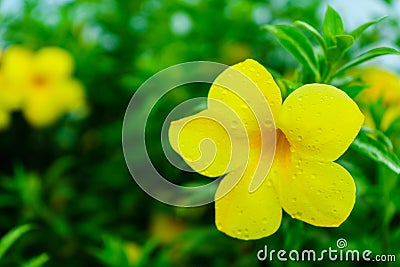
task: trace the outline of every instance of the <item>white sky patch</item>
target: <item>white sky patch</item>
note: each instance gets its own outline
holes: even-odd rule
[[[0,10],[1,14],[6,15],[16,16],[20,16],[23,10],[24,4],[22,0],[2,0],[4,1],[0,1]]]
[[[377,0],[367,0],[369,1],[361,0],[351,0],[353,1],[345,0],[326,0],[326,3],[332,6],[342,17],[344,21],[346,31],[350,31],[362,24],[366,22],[383,16],[388,15],[388,11],[385,5],[381,1]],[[322,11],[321,18],[323,15],[326,10],[327,5],[321,5],[325,8]]]

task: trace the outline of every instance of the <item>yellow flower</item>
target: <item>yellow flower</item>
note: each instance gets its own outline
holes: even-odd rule
[[[35,53],[25,48],[17,46],[12,46],[5,51],[2,60],[1,72],[3,79],[0,86],[0,94],[7,95],[9,106],[14,109],[21,108],[25,117],[30,124],[35,127],[43,127],[53,123],[66,113],[78,109],[84,108],[85,102],[84,90],[80,83],[71,77],[73,69],[73,60],[68,52],[58,47],[49,47],[43,48]]]
[[[364,84],[370,87],[363,91],[357,96],[356,100],[360,105],[362,111],[366,118],[365,121],[365,125],[370,128],[376,128],[385,132],[400,115],[400,109],[398,104],[400,101],[400,79],[396,74],[387,70],[374,67],[358,70],[354,73],[359,76]],[[384,112],[380,114],[374,114],[376,117],[372,117],[373,109],[372,107],[376,105],[381,105],[381,108]],[[374,118],[380,120],[375,122]],[[382,103],[378,101],[382,99]]]
[[[168,216],[160,212],[155,212],[152,216],[150,224],[150,228],[151,236],[159,241],[163,243],[168,243],[172,241],[177,238],[181,234],[182,234],[187,227],[184,222],[173,216]]]
[[[365,116],[365,121],[364,125],[369,128],[373,129],[377,129],[382,131],[385,132],[397,123],[398,123],[398,119],[400,118],[400,106],[396,105],[389,105],[384,112],[378,122],[375,122],[372,115],[371,114],[370,110],[366,107],[361,107],[362,111]]]
[[[142,249],[140,246],[133,242],[126,242],[124,245],[124,251],[126,255],[128,261],[130,265],[128,266],[134,266],[138,264],[138,263],[141,258],[142,253]]]
[[[355,203],[355,184],[350,174],[341,166],[334,162],[345,152],[360,130],[364,118],[357,105],[342,91],[332,86],[320,84],[311,84],[300,87],[287,97],[283,104],[280,92],[270,73],[256,61],[249,59],[223,72],[211,86],[208,97],[208,109],[193,116],[172,122],[169,131],[170,146],[196,171],[211,178],[227,174],[221,181],[215,196],[216,224],[219,230],[233,237],[244,239],[258,239],[272,234],[281,226],[282,208],[293,217],[316,226],[327,227],[338,227],[349,215]],[[264,162],[262,151],[272,149],[267,140],[263,140],[254,107],[266,100],[269,104],[276,127],[272,127],[272,133],[276,132],[276,147],[271,170],[263,173],[265,178],[256,190],[250,190],[258,169]],[[249,91],[246,85],[235,76],[233,70],[239,71],[246,76],[258,87],[265,99],[261,99],[255,94],[250,93],[246,99],[240,97],[242,91]],[[215,84],[222,80],[231,80],[229,90]],[[241,131],[235,122],[235,117],[234,113],[244,125]],[[269,118],[262,118],[261,124],[271,125]],[[222,108],[215,103],[221,103],[227,110],[221,115]],[[214,140],[211,144],[208,139]]]
[[[400,99],[400,79],[396,74],[384,69],[376,68],[369,68],[358,71],[360,75],[362,82],[369,87],[360,93],[357,99],[361,102],[371,103],[376,102],[381,98],[385,104],[399,103]]]
[[[25,93],[21,84],[21,78],[18,74],[25,71],[24,67],[26,63],[21,60],[20,61],[21,57],[15,57],[14,54],[19,52],[23,53],[25,50],[17,51],[20,50],[16,47],[14,48],[10,48],[7,52],[2,55],[1,60],[0,83],[0,107],[6,110],[10,110],[11,111],[15,110],[20,109],[25,95]],[[15,72],[10,72],[11,69],[18,69],[21,71]]]
[[[391,105],[385,112],[382,118],[380,128],[381,130],[386,131],[392,124],[396,122],[399,117],[400,119],[400,106],[398,105]]]
[[[8,112],[4,110],[0,109],[0,131],[5,129],[9,126],[10,122],[10,116]]]

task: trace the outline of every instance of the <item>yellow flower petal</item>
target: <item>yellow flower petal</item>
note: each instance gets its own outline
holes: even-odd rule
[[[16,110],[20,108],[24,98],[25,98],[25,91],[20,88],[16,87],[5,77],[4,73],[0,73],[0,108],[6,110]]]
[[[386,131],[399,117],[400,119],[400,106],[398,105],[394,105],[392,106],[391,106],[387,109],[382,118],[381,125],[381,130]]]
[[[36,53],[34,58],[35,70],[37,74],[54,79],[71,75],[73,68],[73,60],[70,54],[66,50],[56,47],[46,47],[41,49]]]
[[[25,82],[30,79],[30,75],[33,69],[32,61],[33,55],[32,51],[22,47],[16,46],[11,46],[5,51],[2,60],[1,65],[2,71],[7,79],[19,85],[23,82]]]
[[[26,119],[33,127],[40,128],[47,126],[55,122],[61,116],[63,111],[58,102],[56,98],[54,98],[52,93],[46,92],[37,92],[29,98],[26,102],[24,106],[23,113]]]
[[[345,152],[358,133],[363,123],[364,117],[355,102],[342,91],[330,85],[318,84],[309,84],[299,88],[289,95],[282,106],[281,112],[276,125],[283,131],[291,146],[291,150],[301,154],[305,157],[310,158],[314,158],[319,160],[334,161]]]
[[[400,100],[400,80],[397,74],[384,69],[376,68],[366,68],[368,69],[359,70],[362,80],[369,88],[363,91],[358,95],[357,99],[362,102],[372,103],[377,101],[381,98],[383,98],[384,103],[388,104],[393,103],[398,103]]]
[[[152,238],[162,242],[163,243],[167,244],[171,242],[179,236],[187,227],[183,220],[179,219],[175,216],[168,215],[161,212],[153,212],[150,222],[150,231]]]
[[[227,69],[219,75],[211,87],[208,95],[209,99],[217,100],[221,101],[237,113],[241,120],[245,125],[251,137],[253,131],[257,135],[259,131],[259,124],[256,119],[256,115],[261,116],[262,120],[260,123],[270,123],[279,112],[281,106],[282,100],[279,88],[268,71],[256,61],[251,59],[248,59],[243,62],[237,64]],[[269,111],[267,115],[264,111],[269,105],[272,115],[272,117]],[[213,103],[208,103],[209,108],[213,108]]]
[[[245,172],[243,176],[231,191],[232,186],[237,182],[240,172],[235,171],[230,173],[222,179],[216,193],[215,209],[216,215],[216,225],[219,230],[232,237],[246,240],[262,238],[271,235],[276,232],[280,225],[282,216],[282,209],[278,199],[278,196],[271,182],[270,177],[268,177],[257,190],[251,193],[249,191],[249,185],[253,177],[252,167]]]
[[[287,162],[283,165],[279,166],[280,174],[279,179],[274,179],[274,184],[278,189],[281,205],[288,214],[295,218],[316,226],[327,227],[337,227],[347,219],[354,205],[356,188],[353,180],[350,174],[341,166],[336,163],[330,162],[324,162],[310,161],[293,156],[290,163]]]
[[[64,106],[66,112],[73,111],[84,108],[85,106],[85,92],[81,83],[76,80],[72,79],[69,79],[60,84],[57,91],[57,98],[61,100],[59,101],[62,106]]]
[[[229,109],[224,113],[215,112],[209,109],[196,114],[171,123],[169,130],[169,138],[171,146],[177,153],[181,155],[188,165],[197,172],[210,177],[215,177],[220,176],[232,170],[245,163],[247,158],[246,148],[247,146],[247,136],[243,126],[239,123],[233,128],[227,123],[233,120],[237,121]],[[242,151],[239,156],[236,152],[233,156],[233,151]]]
[[[8,128],[10,124],[11,120],[10,114],[7,112],[3,110],[0,110],[0,131]]]
[[[360,106],[361,110],[365,117],[363,125],[367,127],[372,129],[376,129],[377,127],[371,113],[367,107]]]

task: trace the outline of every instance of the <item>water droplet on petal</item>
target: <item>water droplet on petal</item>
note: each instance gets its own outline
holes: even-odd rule
[[[303,138],[300,134],[297,138],[297,141],[300,141],[298,142],[302,141]]]
[[[273,121],[271,120],[266,120],[264,123],[265,126],[268,127],[272,127],[273,123]]]
[[[301,96],[299,96],[298,99],[299,101],[303,101],[303,97]]]
[[[296,168],[300,168],[301,166],[301,164],[302,162],[300,158],[299,160],[297,160],[296,164]]]
[[[293,214],[292,217],[296,219],[299,219],[302,215],[302,213],[301,212],[297,212]]]
[[[249,238],[249,233],[248,229],[244,229],[244,238]]]
[[[233,120],[231,123],[231,127],[233,128],[237,128],[238,126],[238,121],[237,120]]]

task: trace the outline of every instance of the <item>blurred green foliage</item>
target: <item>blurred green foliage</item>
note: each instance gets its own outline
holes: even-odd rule
[[[0,41],[3,48],[13,44],[19,44],[36,50],[44,46],[56,45],[70,51],[76,62],[75,76],[85,85],[90,112],[85,120],[75,121],[66,117],[55,125],[42,130],[32,130],[19,113],[14,113],[11,128],[0,133],[1,162],[0,166],[0,235],[4,237],[0,242],[0,266],[286,266],[297,266],[297,263],[275,261],[267,264],[257,261],[256,253],[266,245],[274,249],[314,249],[318,251],[336,246],[337,239],[346,237],[350,249],[369,249],[374,253],[395,254],[400,261],[400,191],[398,175],[354,150],[350,150],[339,161],[352,173],[357,185],[357,201],[351,216],[340,228],[317,228],[284,216],[281,228],[272,236],[256,241],[243,241],[230,238],[217,231],[214,225],[214,205],[187,209],[166,206],[147,196],[132,180],[125,165],[121,144],[121,129],[125,109],[134,91],[149,77],[165,67],[190,60],[210,60],[232,65],[251,56],[289,81],[299,82],[290,78],[299,64],[261,26],[267,24],[290,24],[299,19],[319,29],[324,27],[320,11],[327,8],[318,1],[256,1],[179,0],[173,1],[149,0],[106,0],[20,1],[0,1]],[[160,118],[182,101],[197,96],[206,96],[208,87],[187,87],[157,105],[157,114],[151,117],[148,131],[152,158],[158,168],[170,178],[182,182],[195,181],[201,177],[195,174],[188,175],[171,167],[161,154],[159,139]],[[381,37],[377,28],[369,30],[348,53],[359,54]],[[399,131],[392,127],[389,135],[399,155]],[[394,17],[381,25],[393,30],[399,25]],[[327,262],[325,266],[342,266],[342,262]],[[9,231],[21,232],[10,241]],[[400,45],[400,35],[396,34],[397,45]],[[356,261],[347,266],[359,266]]]

